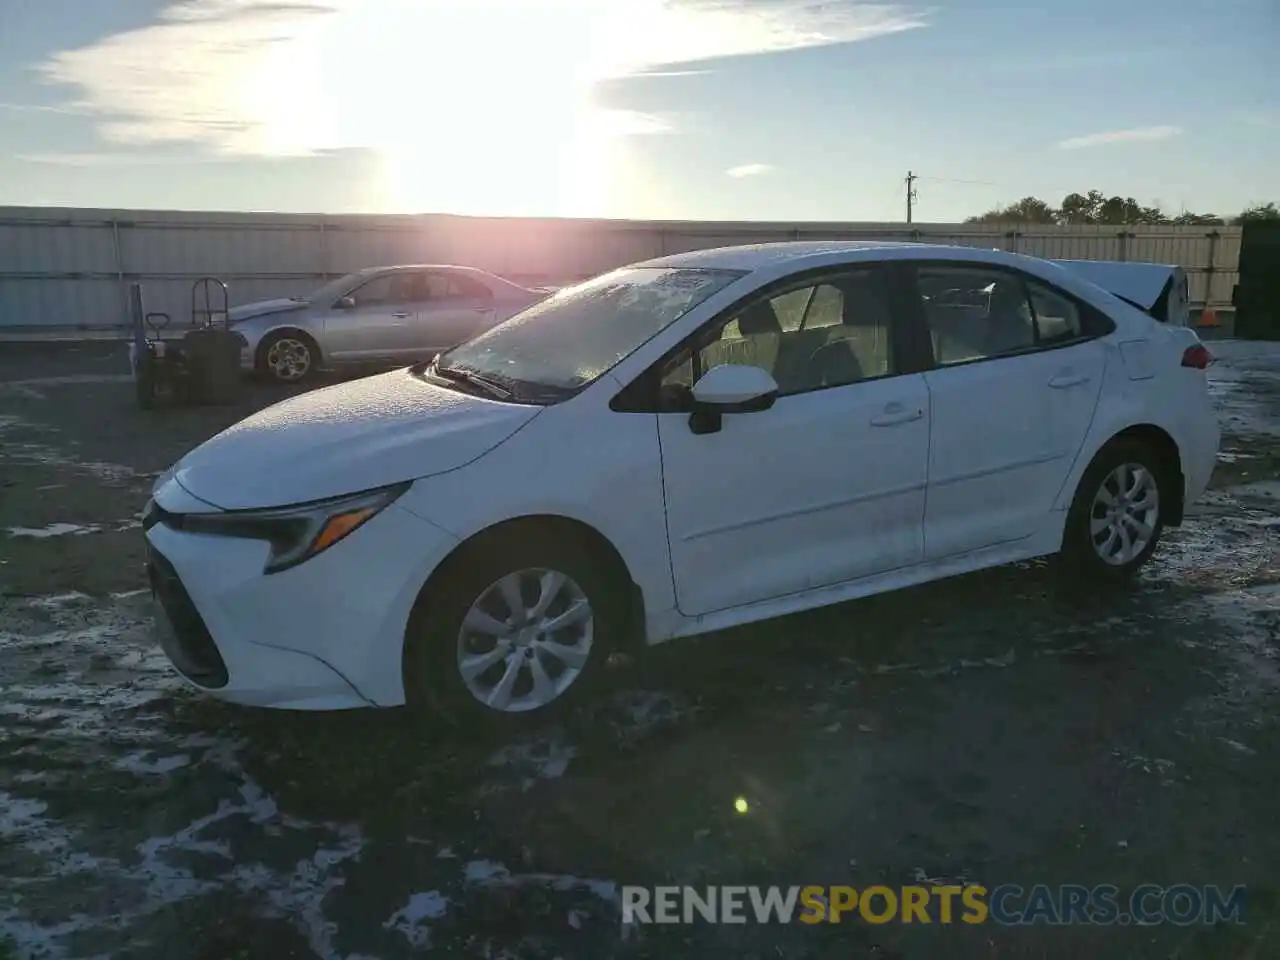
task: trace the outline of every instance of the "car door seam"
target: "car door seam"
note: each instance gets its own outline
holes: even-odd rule
[[[1081,437],[1062,482],[1052,502],[1050,513],[1057,512],[1063,512],[1066,508],[1058,509],[1057,505],[1060,501],[1075,472],[1092,431],[1103,395],[1106,391],[1107,370],[1110,364],[1109,352],[1104,348],[1102,358],[1102,365],[1099,375],[1099,388],[1096,394],[1088,423]]]

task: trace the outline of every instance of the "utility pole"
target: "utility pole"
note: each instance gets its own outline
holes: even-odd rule
[[[913,221],[913,201],[918,197],[914,188],[914,181],[920,178],[909,170],[906,179],[906,222],[910,225]]]

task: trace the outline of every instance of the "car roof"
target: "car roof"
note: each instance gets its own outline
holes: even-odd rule
[[[873,241],[831,240],[827,241],[786,241],[723,247],[683,252],[649,260],[636,266],[673,268],[724,269],[752,272],[763,269],[784,266],[790,271],[802,269],[806,260],[829,262],[843,254],[850,259],[865,260],[943,258],[1023,266],[1031,258],[994,249],[965,246],[932,244],[904,241]]]
[[[633,266],[693,269],[718,269],[738,271],[745,275],[740,282],[758,286],[807,270],[861,262],[873,263],[889,260],[941,260],[978,265],[987,264],[1015,269],[1047,282],[1103,310],[1118,322],[1129,310],[1149,321],[1148,316],[1081,274],[1051,260],[989,248],[909,242],[835,240],[831,241],[790,241],[715,248],[679,253],[650,260]]]
[[[413,264],[398,264],[366,268],[360,273],[373,273],[428,269],[429,270],[441,270],[483,274],[491,276],[488,272],[475,267],[456,264],[432,263],[417,263]]]

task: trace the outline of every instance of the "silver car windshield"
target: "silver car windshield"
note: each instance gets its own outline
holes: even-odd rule
[[[533,387],[568,394],[585,387],[688,312],[745,273],[739,271],[637,267],[624,268],[564,290],[440,356],[436,365],[443,371],[450,370],[485,377],[520,388]]]

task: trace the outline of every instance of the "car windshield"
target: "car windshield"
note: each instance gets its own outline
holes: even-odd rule
[[[742,275],[741,271],[637,267],[621,269],[562,291],[439,357],[437,369],[486,377],[510,385],[517,395],[538,390],[568,395],[586,386],[691,310]]]
[[[367,268],[363,270],[348,274],[337,279],[330,281],[309,294],[304,299],[316,305],[328,305],[347,293],[363,278],[377,271],[376,268]]]

